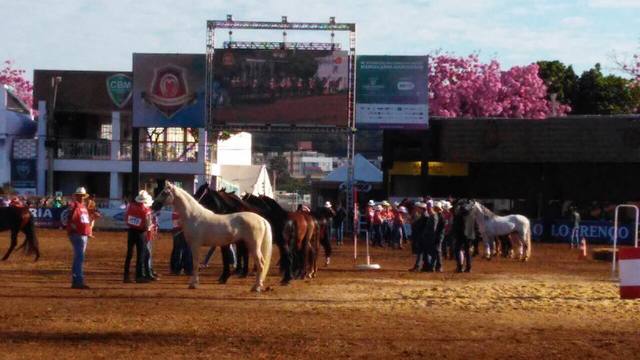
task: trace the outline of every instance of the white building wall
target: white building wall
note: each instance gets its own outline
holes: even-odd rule
[[[230,139],[218,141],[217,148],[217,162],[221,165],[252,165],[252,135],[246,132],[242,132],[231,136]]]

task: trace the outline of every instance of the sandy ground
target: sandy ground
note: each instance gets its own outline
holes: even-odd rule
[[[20,254],[0,265],[0,358],[157,358],[268,359],[314,358],[393,359],[425,359],[435,356],[448,359],[515,358],[543,359],[598,358],[627,359],[640,358],[640,301],[619,300],[617,283],[610,281],[609,264],[588,260],[577,260],[577,253],[563,246],[535,244],[532,261],[524,263],[503,259],[488,261],[476,259],[472,274],[454,274],[454,262],[447,262],[445,274],[407,273],[413,262],[408,250],[375,249],[372,258],[384,268],[376,272],[354,271],[351,247],[338,248],[330,268],[322,268],[316,280],[299,281],[288,287],[279,287],[277,274],[273,271],[267,281],[275,290],[261,295],[248,292],[254,279],[231,278],[228,285],[216,285],[221,260],[217,254],[212,268],[206,270],[198,290],[187,290],[187,277],[168,276],[168,257],[171,247],[170,235],[163,234],[156,247],[156,267],[163,276],[159,282],[148,284],[122,284],[122,271],[126,233],[100,232],[91,240],[87,250],[86,277],[91,290],[80,291],[69,289],[70,245],[62,231],[40,230],[43,257],[35,264]]]

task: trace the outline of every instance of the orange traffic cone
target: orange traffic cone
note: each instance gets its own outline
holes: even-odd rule
[[[587,242],[585,238],[583,237],[580,242],[580,246],[579,247],[580,253],[578,257],[579,260],[583,260],[587,258]]]

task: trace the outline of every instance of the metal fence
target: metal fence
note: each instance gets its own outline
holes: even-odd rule
[[[109,140],[76,140],[66,139],[66,140],[57,140],[57,150],[55,155],[57,159],[89,159],[106,160],[110,159],[111,143]]]

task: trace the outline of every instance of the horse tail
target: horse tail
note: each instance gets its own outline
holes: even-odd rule
[[[262,271],[260,275],[260,282],[264,283],[269,270],[272,254],[272,230],[270,225],[268,221],[263,220],[264,228],[264,232],[261,244],[261,248],[262,256],[261,261]]]
[[[34,261],[38,261],[40,256],[39,245],[35,229],[35,222],[33,217],[30,212],[27,212],[28,219],[24,225],[21,230],[25,235],[25,239],[21,245],[16,248],[16,252],[17,251],[23,248],[26,255],[35,255]]]

